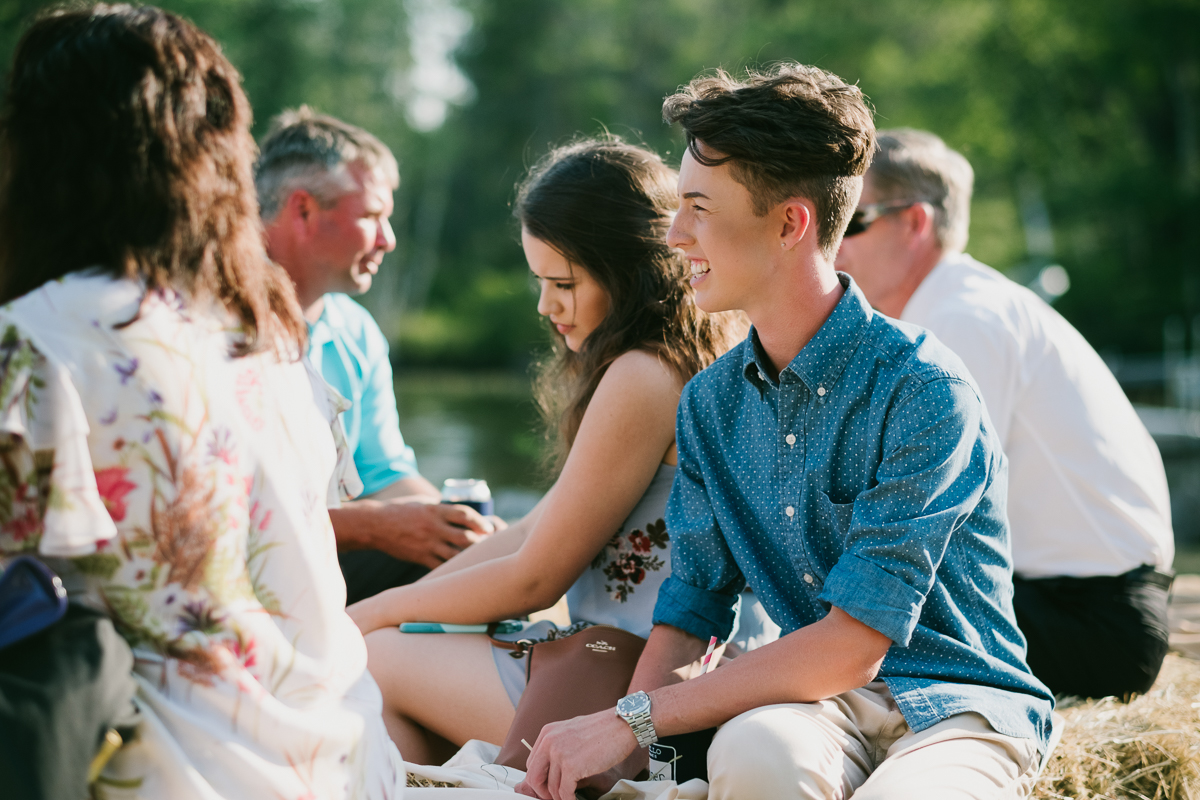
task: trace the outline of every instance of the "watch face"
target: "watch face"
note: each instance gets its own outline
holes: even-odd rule
[[[649,709],[650,703],[648,695],[643,692],[639,692],[622,698],[617,704],[617,712],[623,716],[628,716],[640,713]]]

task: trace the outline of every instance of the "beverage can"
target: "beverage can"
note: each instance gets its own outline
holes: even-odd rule
[[[473,508],[483,516],[488,516],[494,514],[494,503],[486,480],[480,479],[446,479],[442,488],[441,497],[443,503],[466,505]]]

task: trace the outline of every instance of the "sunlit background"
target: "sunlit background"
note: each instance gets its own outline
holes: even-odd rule
[[[365,301],[393,343],[403,428],[429,478],[487,477],[511,515],[528,506],[538,491],[536,416],[529,400],[527,371],[544,341],[510,212],[514,181],[548,146],[604,129],[647,144],[677,164],[681,139],[660,121],[661,99],[702,69],[744,67],[788,58],[822,66],[861,86],[876,109],[879,127],[912,126],[933,130],[970,158],[977,176],[969,252],[1050,299],[1105,357],[1158,439],[1168,466],[1177,534],[1186,551],[1200,545],[1200,7],[1194,0],[844,0],[835,3],[796,0],[172,0],[160,4],[189,17],[218,38],[243,74],[260,135],[275,112],[304,102],[372,130],[395,150],[403,175],[393,219],[399,242]],[[46,2],[0,0],[0,47],[5,65],[24,22]]]

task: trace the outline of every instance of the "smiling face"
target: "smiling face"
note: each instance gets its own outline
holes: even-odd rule
[[[522,228],[522,244],[529,267],[539,284],[538,313],[548,318],[571,351],[578,352],[587,338],[600,324],[608,314],[611,302],[607,292],[584,268],[572,265],[560,252]]]
[[[316,273],[323,284],[323,292],[343,292],[349,294],[360,294],[368,290],[385,254],[395,248],[396,242],[389,220],[393,207],[392,188],[380,170],[369,170],[358,164],[351,164],[347,167],[355,187],[339,197],[331,208],[318,208],[315,214],[315,228],[309,251]]]
[[[763,279],[780,253],[779,227],[773,213],[756,217],[749,190],[733,178],[729,163],[714,167],[701,165],[688,150],[681,163],[678,186],[681,204],[667,237],[668,244],[683,251],[690,264],[696,305],[709,313],[739,309],[751,313]]]

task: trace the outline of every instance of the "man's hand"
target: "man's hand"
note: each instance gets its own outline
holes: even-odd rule
[[[380,512],[381,524],[389,529],[376,539],[376,548],[402,560],[420,564],[432,569],[454,556],[460,551],[498,529],[494,523],[468,506],[414,501],[387,501]]]
[[[646,763],[646,754],[638,747],[636,738],[628,724],[616,715],[614,708],[597,713],[547,725],[542,730],[527,761],[526,779],[515,788],[518,793],[543,799],[574,800],[577,787],[596,788],[603,795],[621,778],[635,776]]]
[[[451,558],[463,549],[503,526],[497,517],[485,518],[468,506],[443,504],[424,499],[412,500],[385,500],[365,499],[346,503],[341,508],[329,510],[340,550],[377,549],[401,560],[419,564],[432,569]]]

